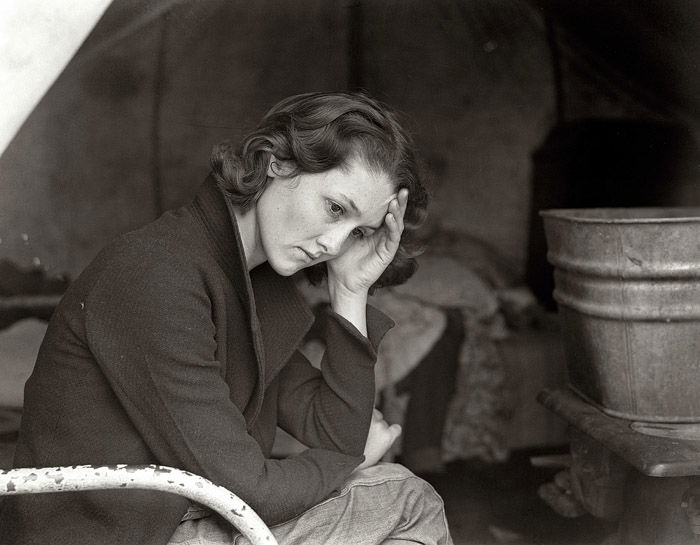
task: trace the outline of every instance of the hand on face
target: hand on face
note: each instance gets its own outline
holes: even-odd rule
[[[348,292],[356,294],[366,293],[381,275],[393,259],[398,249],[404,226],[404,216],[409,196],[408,190],[404,188],[390,201],[384,219],[384,224],[370,235],[354,239],[344,252],[327,262],[329,282],[335,282]]]

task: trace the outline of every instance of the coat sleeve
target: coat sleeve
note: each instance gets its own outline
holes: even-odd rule
[[[146,258],[142,253],[113,262],[95,282],[84,304],[86,336],[89,347],[132,422],[153,453],[158,463],[177,467],[205,477],[239,495],[269,524],[286,520],[323,500],[340,487],[362,458],[323,448],[311,449],[297,456],[282,460],[266,459],[255,439],[249,435],[242,413],[229,398],[229,390],[215,356],[216,346],[212,304],[200,271],[183,257],[168,254],[161,249],[154,249]]]
[[[367,306],[368,338],[364,337],[352,324],[336,313],[328,311],[325,317],[322,336],[326,346],[320,371],[313,367],[301,353],[296,352],[280,374],[278,400],[279,426],[309,447],[319,447],[355,456],[362,456],[371,419],[375,396],[374,379],[374,370],[379,342],[393,324],[391,320],[373,307]]]

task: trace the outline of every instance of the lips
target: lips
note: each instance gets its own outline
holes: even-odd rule
[[[315,255],[310,253],[303,248],[300,247],[300,248],[305,255],[312,261],[317,259],[318,258],[320,254],[315,254]]]

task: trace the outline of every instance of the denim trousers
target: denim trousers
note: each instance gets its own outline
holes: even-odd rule
[[[339,493],[312,507],[295,518],[270,528],[280,545],[398,545],[404,543],[415,543],[427,545],[452,545],[442,500],[432,486],[399,464],[381,463],[372,467],[354,472]],[[169,545],[250,545],[249,541],[218,516],[207,516],[203,518],[189,518],[185,516],[170,540]],[[195,509],[193,516],[198,516]]]

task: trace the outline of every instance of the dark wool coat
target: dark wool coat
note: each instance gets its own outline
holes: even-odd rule
[[[211,177],[202,187],[193,202],[110,244],[69,288],[51,320],[32,375],[25,388],[25,407],[14,467],[92,464],[159,464],[176,467],[203,476],[235,492],[270,524],[286,520],[333,494],[361,461],[373,405],[375,348],[391,321],[368,306],[369,341],[343,318],[331,312],[326,329],[327,348],[322,375],[296,350],[314,318],[290,279],[279,276],[265,263],[248,274],[232,209]],[[150,491],[118,490],[7,497],[0,518],[0,541],[3,545],[166,544],[190,503],[180,496]],[[277,424],[312,448],[299,455],[278,461],[269,458]]]

